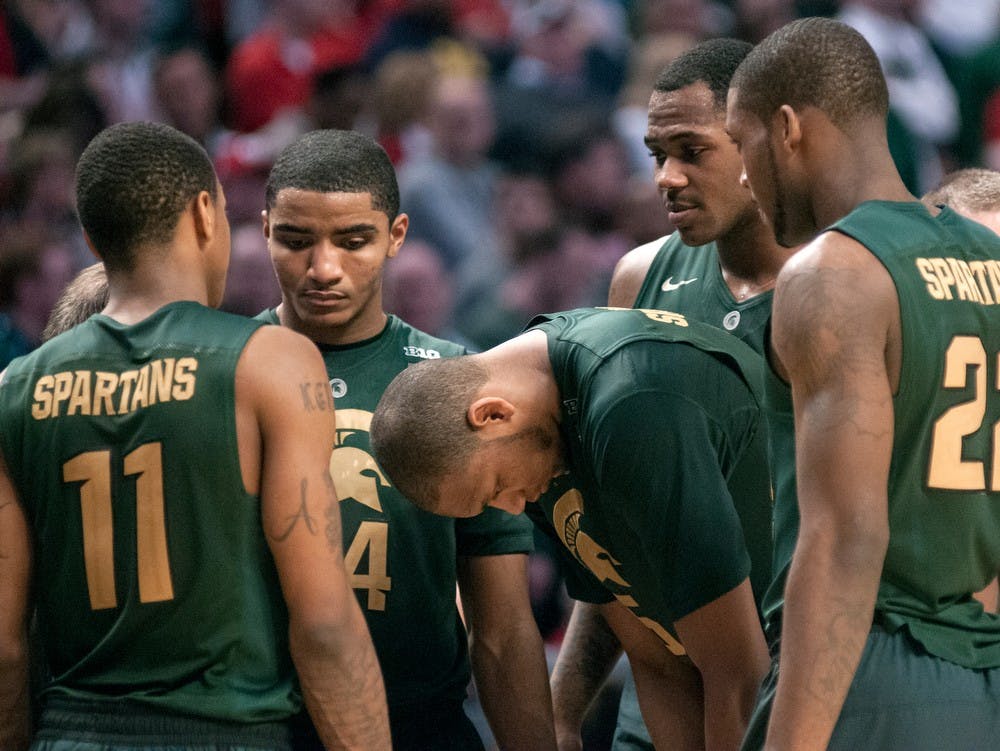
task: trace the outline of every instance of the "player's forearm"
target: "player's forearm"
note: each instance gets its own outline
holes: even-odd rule
[[[779,681],[765,748],[769,751],[788,749],[803,751],[826,749],[855,673],[871,627],[879,581],[888,537],[879,533],[835,537],[832,533],[800,536],[786,586],[781,645]]]
[[[30,739],[30,725],[27,656],[26,643],[10,645],[0,656],[0,749],[18,751],[28,748]]]
[[[505,751],[541,749],[555,749],[556,745],[547,669],[542,641],[529,612],[515,624],[507,624],[498,634],[471,635],[471,659],[477,690],[483,709],[499,747]]]
[[[622,652],[619,641],[604,619],[599,606],[588,603],[576,602],[550,680],[556,729],[561,749],[579,748],[582,723],[588,709]]]
[[[391,745],[384,684],[373,646],[361,613],[352,613],[337,623],[316,627],[292,623],[290,629],[290,647],[299,677],[304,700],[315,727],[326,749],[389,750]]]
[[[697,669],[684,657],[671,658],[668,662],[649,663],[637,656],[630,655],[630,663],[636,685],[642,715],[655,747],[684,751],[704,751],[706,741],[704,729],[706,724],[702,685]]]
[[[752,712],[762,676],[752,673],[742,675],[702,675],[703,687],[705,727],[705,751],[736,751],[739,747],[746,730]]]

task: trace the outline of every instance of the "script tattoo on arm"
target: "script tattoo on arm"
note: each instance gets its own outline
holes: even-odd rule
[[[330,384],[322,380],[322,382],[306,382],[298,384],[304,408],[307,412],[320,411],[332,411],[334,407]]]
[[[304,521],[306,528],[310,534],[315,535],[314,521],[308,510],[307,495],[307,491],[308,483],[306,478],[302,478],[300,486],[301,502],[300,506],[297,512],[288,518],[288,525],[284,532],[279,535],[272,537],[278,542],[283,542],[288,538],[300,520]]]

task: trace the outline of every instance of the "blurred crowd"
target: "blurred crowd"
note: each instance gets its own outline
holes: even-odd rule
[[[261,228],[265,177],[277,152],[309,129],[356,129],[382,143],[399,172],[402,210],[411,216],[407,246],[385,271],[385,307],[420,329],[482,350],[515,335],[535,313],[604,304],[613,266],[626,251],[670,232],[644,143],[648,97],[658,73],[675,56],[706,37],[733,36],[754,42],[797,16],[836,15],[866,36],[882,61],[890,89],[890,147],[906,183],[919,196],[954,168],[977,166],[1000,169],[1000,0],[573,0],[4,0],[0,5],[0,366],[37,346],[54,299],[77,271],[94,261],[73,217],[73,173],[78,154],[97,132],[114,121],[153,120],[169,123],[202,143],[214,159],[228,199],[233,252],[224,308],[250,316],[280,301]],[[546,636],[556,635],[564,620],[555,575],[540,556],[533,570],[537,617]]]
[[[72,177],[76,157],[95,132],[115,121],[144,119],[168,122],[202,142],[214,158],[229,199],[234,257],[225,307],[250,315],[278,301],[259,225],[264,177],[276,152],[306,130],[331,127],[361,130],[377,138],[393,159],[401,177],[402,207],[411,217],[409,247],[388,269],[387,305],[418,327],[483,349],[516,333],[534,313],[603,303],[612,266],[625,251],[670,231],[653,183],[643,139],[647,98],[660,68],[701,38],[734,35],[754,42],[797,15],[835,15],[863,32],[884,62],[892,100],[890,136],[900,171],[918,196],[950,169],[966,166],[1000,167],[1000,0],[533,0],[7,0],[0,7],[0,331],[2,361],[36,345],[52,302],[66,280],[92,260],[73,218]]]

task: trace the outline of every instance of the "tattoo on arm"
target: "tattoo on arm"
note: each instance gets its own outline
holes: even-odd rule
[[[829,623],[825,647],[817,656],[816,669],[808,684],[810,693],[831,711],[831,719],[836,720],[840,713],[840,704],[833,701],[832,695],[837,693],[839,686],[843,686],[845,678],[848,682],[853,680],[856,668],[855,661],[864,649],[871,626],[870,610],[851,602],[842,602],[843,610]]]
[[[871,311],[858,305],[851,292],[863,285],[863,272],[852,269],[811,269],[792,276],[784,286],[780,316],[796,323],[794,327],[782,327],[781,344],[795,354],[800,380],[807,386],[815,386],[820,378],[825,387],[834,391],[825,415],[831,429],[850,424],[861,434],[882,437],[889,429],[873,434],[871,429],[859,425],[858,417],[868,411],[869,405],[879,408],[884,406],[881,399],[876,401],[857,387],[860,379],[885,379],[884,362],[872,356],[870,345],[873,336]]]
[[[307,412],[320,411],[332,411],[334,406],[330,384],[326,382],[305,382],[299,384],[300,393],[303,403],[303,407]]]
[[[308,484],[306,478],[302,478],[300,486],[301,502],[300,506],[296,513],[290,516],[288,521],[288,525],[284,532],[277,536],[273,536],[273,539],[279,542],[285,541],[297,525],[300,520],[304,521],[306,528],[310,534],[315,535],[314,521],[308,510],[307,495],[307,488]]]

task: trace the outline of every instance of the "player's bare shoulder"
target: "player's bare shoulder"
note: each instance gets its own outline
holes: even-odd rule
[[[775,290],[772,326],[772,341],[782,362],[795,362],[799,366],[812,362],[830,362],[835,359],[848,368],[868,358],[870,348],[882,352],[898,327],[898,301],[891,276],[878,259],[858,241],[836,230],[821,234],[788,260],[779,275]]]
[[[251,397],[255,395],[273,393],[275,389],[296,388],[309,411],[333,411],[333,402],[322,358],[315,344],[305,336],[283,326],[266,325],[260,327],[250,338],[241,356],[237,369],[238,390]]]
[[[624,255],[617,263],[609,286],[608,305],[615,307],[631,307],[635,301],[654,259],[666,240],[666,236],[637,247]]]

